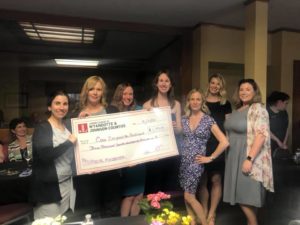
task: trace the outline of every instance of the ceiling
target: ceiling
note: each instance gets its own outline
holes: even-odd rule
[[[140,64],[152,58],[163,49],[178,38],[180,31],[186,29],[191,29],[199,24],[204,23],[216,24],[243,28],[245,20],[245,0],[136,0],[41,0],[1,0],[0,4],[0,17],[2,21],[0,24],[0,30],[1,34],[0,39],[0,51],[18,51],[24,53],[39,54],[47,48],[52,47],[46,51],[48,55],[54,55],[59,53],[66,56],[74,54],[80,56],[101,57],[104,62],[110,63],[119,61],[128,64]],[[14,15],[22,14],[24,19],[30,13],[38,15],[54,15],[63,18],[68,18],[100,21],[100,25],[97,28],[94,46],[84,47],[82,46],[49,44],[39,45],[26,41],[24,36],[18,28],[16,21],[5,20],[10,18],[5,18],[5,14],[1,12],[14,12]],[[300,0],[269,0],[269,19],[268,21],[269,31],[274,31],[280,29],[300,30],[299,9],[300,11]],[[131,30],[129,26],[120,26],[114,27],[118,22],[123,22],[129,24],[135,24],[135,30]],[[148,28],[149,29],[138,29],[138,23]],[[161,32],[157,32],[156,27],[158,27]]]
[[[244,27],[244,20],[245,0],[159,0],[103,0],[38,0],[1,0],[0,5],[0,9],[23,11],[24,12],[33,12],[49,14],[105,20],[127,22],[150,24],[184,27],[192,27],[200,23],[207,23],[220,24],[240,27]],[[269,29],[274,30],[282,28],[300,29],[300,20],[298,19],[300,7],[300,0],[269,0]]]

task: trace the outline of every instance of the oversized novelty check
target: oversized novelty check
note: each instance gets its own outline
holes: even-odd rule
[[[150,111],[143,110],[126,112],[87,117],[88,118],[76,118],[72,119],[72,127],[73,133],[77,136],[78,140],[75,149],[76,169],[78,175],[83,174],[95,173],[130,166],[177,155],[178,151],[174,134],[171,117],[171,112],[169,107],[157,108]]]

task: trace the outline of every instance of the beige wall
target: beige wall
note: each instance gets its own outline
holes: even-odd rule
[[[212,25],[204,25],[200,27],[201,29],[201,49],[200,56],[201,60],[200,69],[200,87],[204,90],[207,84],[207,78],[209,73],[208,62],[215,62],[238,63],[243,64],[244,60],[244,34],[243,30],[231,29],[226,28]]]
[[[193,65],[193,81],[199,82],[198,86],[205,90],[207,83],[207,78],[210,72],[215,71],[214,68],[209,68],[209,62],[214,62],[233,63],[244,64],[244,31],[242,30],[234,29],[211,25],[202,25],[195,29],[194,34]],[[274,33],[268,35],[268,51],[267,58],[268,65],[267,88],[264,94],[268,95],[271,91],[278,90],[286,92],[292,97],[293,95],[293,64],[294,60],[300,60],[300,33],[283,31]],[[242,78],[240,74],[236,74],[237,71],[225,71],[218,71],[223,72],[228,84],[227,88],[229,95],[233,92],[234,87],[232,87],[236,81]],[[292,112],[292,100],[288,107],[288,112],[291,118]]]

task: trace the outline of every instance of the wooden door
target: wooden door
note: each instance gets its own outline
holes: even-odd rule
[[[292,122],[292,146],[292,150],[294,151],[298,148],[300,148],[300,61],[294,61],[294,65],[293,82],[293,103]]]

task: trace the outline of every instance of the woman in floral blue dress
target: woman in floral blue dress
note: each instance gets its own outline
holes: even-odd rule
[[[184,191],[184,198],[188,213],[193,219],[192,225],[199,219],[202,225],[207,225],[206,217],[202,205],[196,198],[196,193],[200,180],[202,174],[204,170],[204,163],[210,163],[223,152],[228,145],[228,142],[225,136],[219,128],[213,118],[208,115],[208,109],[205,102],[203,93],[200,90],[194,89],[189,92],[187,99],[187,103],[185,109],[185,115],[182,119],[182,129],[183,133],[182,152],[180,170],[179,178],[180,184]],[[206,156],[206,145],[211,133],[215,136],[219,143],[214,152],[210,156]]]

